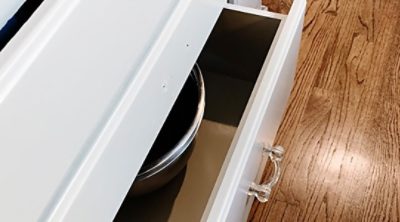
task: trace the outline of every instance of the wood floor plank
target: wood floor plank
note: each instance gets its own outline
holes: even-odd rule
[[[400,221],[400,27],[400,0],[308,0],[302,43],[295,83],[285,117],[281,125],[276,142],[286,147],[282,178],[275,188],[270,201],[265,204],[254,203],[250,216],[248,221]],[[286,13],[290,5],[290,0],[264,0],[270,9]],[[268,178],[270,170],[267,165],[263,180]]]

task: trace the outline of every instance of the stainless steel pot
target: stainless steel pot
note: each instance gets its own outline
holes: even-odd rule
[[[196,63],[182,89],[157,138],[151,149],[128,194],[132,196],[148,193],[157,189],[165,185],[172,179],[185,167],[193,149],[196,135],[203,117],[205,105],[205,91],[203,78],[199,67]]]

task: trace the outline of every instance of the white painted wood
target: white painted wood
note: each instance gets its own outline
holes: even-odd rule
[[[247,7],[255,8],[256,9],[260,9],[262,5],[262,1],[260,0],[229,0],[228,2],[233,4],[242,6]]]
[[[171,0],[156,2],[120,0],[116,1],[74,0],[45,1],[40,8],[0,54],[0,142],[0,220],[33,221],[38,220],[63,221],[108,221],[112,220],[144,159],[179,91],[207,38],[223,6],[223,1],[211,0]],[[305,7],[305,0],[296,0],[288,17],[279,14],[231,5],[225,7],[243,12],[284,20],[269,53],[237,133],[203,217],[206,221],[238,221],[246,217],[252,199],[247,199],[246,192],[260,165],[262,143],[271,144],[277,131],[293,78]]]
[[[259,167],[261,163],[261,153],[262,144],[272,144],[274,139],[282,117],[293,81],[305,10],[306,2],[303,0],[295,0],[290,11],[281,28],[273,47],[270,51],[252,95],[241,122],[236,136],[228,154],[202,219],[204,221],[243,221],[247,216],[249,207],[247,206],[252,203],[252,198],[248,198],[247,193],[249,186],[256,176]]]
[[[121,0],[115,1],[99,0],[61,0],[57,1],[45,1],[42,5],[0,54],[0,212],[0,221],[32,221],[41,220],[60,221],[108,221],[112,220],[152,144],[217,18],[222,8],[222,3],[215,0],[169,0],[161,2]]]
[[[266,114],[263,119],[260,130],[257,135],[256,141],[256,145],[270,146],[274,144],[275,137],[281,122],[290,94],[296,70],[296,66],[303,26],[303,17],[300,21],[295,31],[295,36],[291,44],[290,51],[285,61],[277,81],[269,104],[266,110]],[[265,169],[265,165],[269,159],[267,159],[259,166],[253,165],[253,161],[248,162],[245,170],[246,180],[242,180],[241,187],[242,190],[247,189],[252,182],[260,183],[261,177],[254,177],[254,172],[262,173]],[[249,198],[246,203],[246,207],[244,213],[245,217],[247,217],[253,202],[253,198]],[[252,152],[252,156],[261,156],[261,150],[257,150],[256,152]],[[243,192],[239,191],[241,195],[243,195]],[[239,200],[235,200],[239,204]],[[252,160],[251,155],[249,160]],[[244,196],[241,197],[243,201]]]
[[[253,8],[245,7],[232,4],[226,4],[224,7],[224,8],[233,10],[249,14],[261,16],[271,18],[282,20],[286,18],[287,17],[286,15],[274,12],[267,11]]]
[[[25,1],[26,0],[0,0],[0,29],[4,26],[9,19],[16,13],[19,8]]]

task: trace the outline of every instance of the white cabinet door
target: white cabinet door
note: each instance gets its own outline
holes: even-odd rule
[[[112,220],[152,144],[198,55],[222,8],[222,3],[214,0],[167,0],[163,1],[101,0],[62,0],[58,1],[44,1],[31,18],[0,53],[0,221],[64,220],[69,221],[108,221]]]

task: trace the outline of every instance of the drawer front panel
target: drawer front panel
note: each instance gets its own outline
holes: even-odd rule
[[[266,147],[270,147],[274,144],[275,137],[279,127],[285,111],[292,86],[296,69],[296,64],[300,45],[303,23],[303,18],[297,28],[295,37],[291,45],[291,51],[288,55],[274,89],[270,103],[269,103],[259,131],[257,137],[252,153],[249,159],[248,165],[245,172],[249,172],[246,176],[246,180],[242,180],[241,187],[239,194],[234,202],[237,203],[244,203],[245,196],[247,198],[244,213],[245,217],[247,216],[251,208],[253,200],[253,197],[247,197],[247,191],[251,183],[257,183],[261,182],[255,173],[256,172],[261,176],[264,170],[267,159],[263,153],[262,148]],[[260,162],[261,164],[253,166],[252,162],[255,163],[262,157],[266,159]]]
[[[299,47],[306,1],[300,0],[295,1],[289,14],[283,21],[274,42],[274,46],[269,53],[241,123],[239,127],[239,133],[236,137],[231,147],[214,189],[206,210],[203,216],[203,221],[240,221],[245,219],[253,199],[248,197],[247,193],[250,185],[255,179],[260,167],[262,160],[262,149],[264,145],[272,145],[284,111],[293,81]]]

